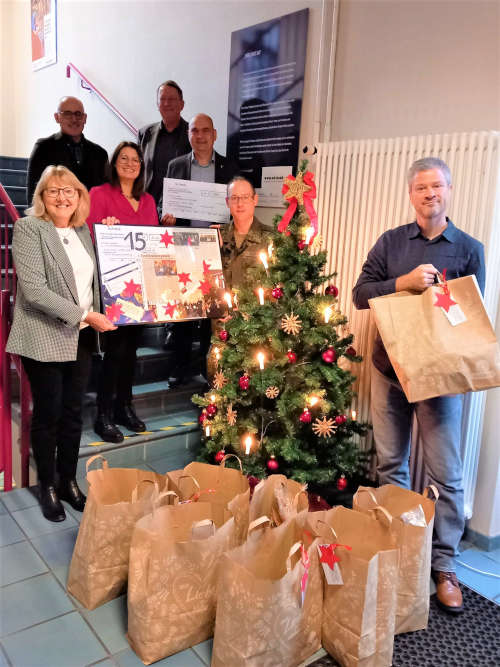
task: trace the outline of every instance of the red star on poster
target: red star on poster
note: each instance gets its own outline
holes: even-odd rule
[[[133,297],[135,293],[139,292],[140,294],[141,290],[141,285],[139,284],[134,283],[133,279],[132,278],[129,282],[125,281],[125,288],[122,292],[123,296],[128,297]]]
[[[189,276],[191,275],[188,273],[179,273],[178,275],[179,283],[183,283],[185,287],[186,286],[188,282],[192,282],[191,278]]]
[[[106,313],[106,317],[113,322],[118,321],[123,313],[121,305],[116,303],[114,303],[105,307]]]
[[[165,247],[168,247],[169,243],[173,245],[173,235],[169,234],[168,229],[161,237],[161,242],[165,243]]]
[[[445,293],[436,293],[436,300],[433,305],[437,307],[442,307],[447,313],[449,310],[452,305],[456,305],[456,302],[451,297],[449,290],[445,290]]]
[[[203,274],[206,275],[210,272],[210,263],[206,262],[207,261],[203,260]]]
[[[334,550],[334,544],[330,544],[326,545],[318,545],[321,552],[321,557],[319,561],[326,564],[333,570],[335,562],[339,562],[339,558],[335,555]]]
[[[206,280],[202,280],[204,281],[200,281],[199,288],[201,291],[203,295],[208,295],[210,291],[211,287],[210,281]]]
[[[174,317],[174,314],[176,305],[175,300],[173,304],[169,302],[166,306],[163,306],[165,311],[165,315],[169,316],[170,317]]]

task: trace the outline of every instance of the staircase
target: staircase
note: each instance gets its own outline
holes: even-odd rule
[[[105,455],[110,465],[124,467],[155,461],[156,469],[168,470],[184,466],[195,457],[200,441],[200,434],[197,417],[198,413],[191,403],[192,394],[203,390],[204,379],[198,375],[200,364],[197,342],[193,346],[191,370],[193,378],[190,382],[175,389],[170,388],[167,380],[170,368],[173,364],[172,352],[164,349],[165,329],[164,325],[145,325],[143,329],[139,348],[133,392],[135,409],[150,429],[144,434],[134,434],[122,429],[126,440],[118,445],[102,442],[92,429],[95,413],[95,402],[97,381],[101,360],[98,354],[94,355],[92,371],[84,403],[84,423],[80,448],[79,477],[84,477],[86,459],[98,453]],[[26,197],[26,180],[27,160],[22,158],[0,157],[0,181],[22,217],[27,206]],[[1,238],[2,276],[2,289],[5,285],[4,264],[5,250],[10,254],[12,237],[12,224],[9,224],[7,239]],[[17,442],[20,425],[20,406],[15,402],[12,407],[13,421],[13,442]],[[13,372],[12,394],[14,402],[18,397],[17,375]],[[35,482],[34,464],[30,459],[30,484]],[[15,471],[16,482],[21,476]],[[0,215],[5,215],[3,204]],[[14,451],[14,461],[19,458]]]

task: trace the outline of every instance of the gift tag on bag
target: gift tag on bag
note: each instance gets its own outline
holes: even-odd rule
[[[321,544],[317,547],[325,578],[328,585],[343,585],[343,579],[339,564],[340,559],[338,557],[335,553],[335,548],[342,547],[351,550],[351,547],[346,545],[334,544]]]
[[[468,320],[467,319],[458,303],[453,299],[446,281],[446,269],[444,269],[442,277],[438,277],[439,284],[432,288],[435,298],[434,306],[439,307],[446,317],[452,326],[456,326]]]

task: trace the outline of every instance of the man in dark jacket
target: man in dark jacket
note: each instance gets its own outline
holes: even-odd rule
[[[87,117],[82,102],[74,97],[62,97],[59,103],[58,108],[53,117],[60,126],[60,132],[45,138],[38,139],[33,149],[28,163],[27,186],[27,199],[30,204],[39,178],[46,167],[50,165],[62,165],[70,169],[89,190],[93,187],[105,183],[108,179],[109,166],[107,153],[101,146],[88,140],[83,136],[83,131]]]

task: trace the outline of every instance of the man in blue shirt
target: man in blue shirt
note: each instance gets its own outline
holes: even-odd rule
[[[464,505],[460,443],[463,397],[459,395],[442,396],[414,403],[408,403],[378,333],[374,346],[371,389],[372,417],[378,462],[377,467],[380,484],[390,483],[410,488],[409,459],[412,417],[415,412],[419,428],[427,477],[438,489],[440,496],[436,506],[432,553],[433,577],[436,583],[438,604],[448,612],[457,613],[463,610],[461,593],[455,573],[455,559],[464,527]],[[452,188],[450,169],[441,159],[431,157],[418,160],[408,170],[409,197],[416,213],[416,221],[385,232],[370,251],[353,291],[353,300],[358,309],[369,308],[369,298],[406,290],[422,292],[434,283],[437,273],[445,270],[448,279],[474,274],[483,292],[485,279],[484,249],[481,243],[455,227],[446,214]]]

